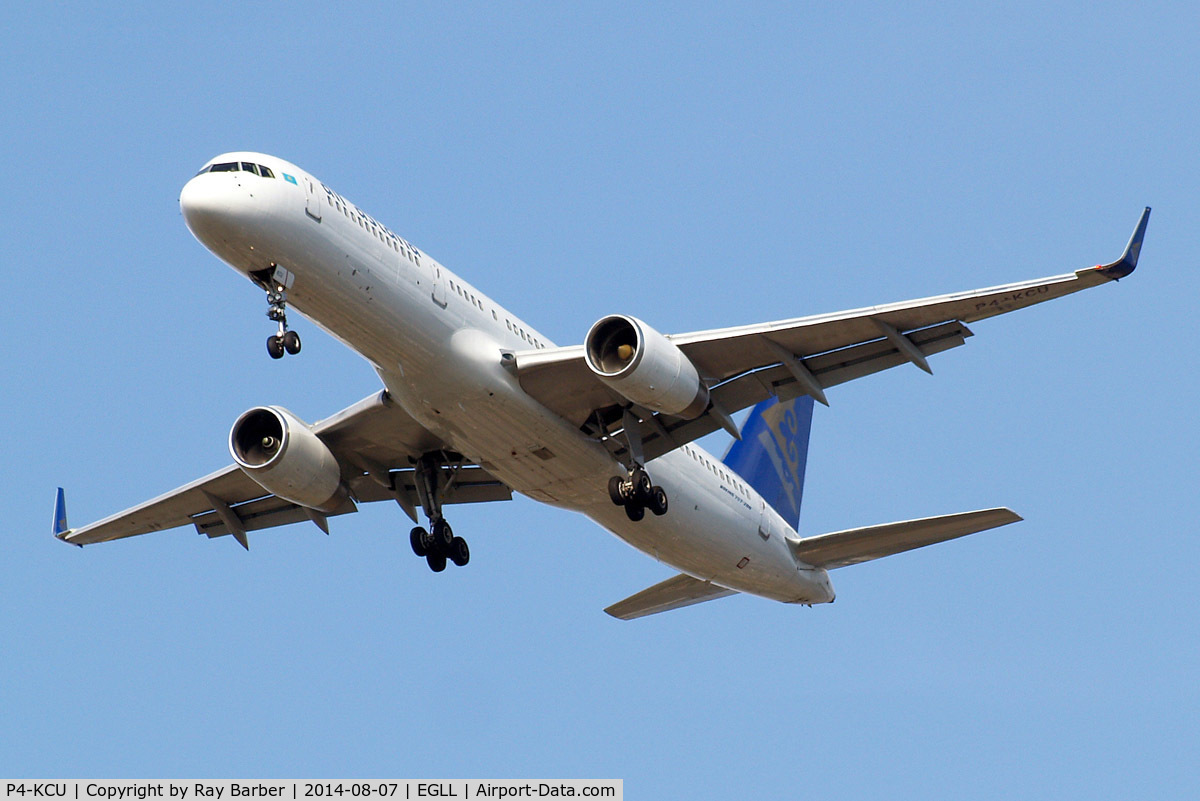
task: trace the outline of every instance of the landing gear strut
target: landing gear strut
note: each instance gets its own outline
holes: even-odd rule
[[[423,509],[430,521],[429,530],[418,526],[410,531],[410,544],[416,556],[425,558],[430,569],[435,572],[444,572],[448,560],[461,567],[469,563],[470,551],[465,539],[455,535],[442,514],[442,499],[448,484],[444,476],[445,466],[437,454],[428,454],[418,461],[416,467],[417,492]]]
[[[665,515],[668,510],[668,501],[666,493],[662,487],[653,485],[645,469],[639,466],[634,468],[626,478],[615,476],[609,479],[608,489],[610,498],[615,505],[623,506],[627,515],[631,521],[639,521],[643,519],[647,508],[657,516]]]
[[[629,471],[627,477],[613,476],[608,482],[608,491],[613,504],[623,506],[629,519],[635,522],[643,520],[647,508],[657,516],[666,514],[668,507],[667,494],[662,487],[654,485],[644,467],[643,439],[641,421],[631,408],[625,408],[622,417],[622,430],[627,443],[627,464]]]
[[[286,314],[286,289],[278,284],[268,287],[267,294],[268,309],[267,314],[269,319],[278,323],[278,332],[267,339],[267,350],[272,359],[281,359],[285,352],[294,355],[299,353],[301,349],[301,341],[297,332],[288,329]]]

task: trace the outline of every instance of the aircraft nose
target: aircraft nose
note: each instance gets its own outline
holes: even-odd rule
[[[231,199],[225,186],[208,174],[201,174],[188,181],[180,192],[180,207],[185,223],[194,236],[203,241],[214,233],[216,227],[226,222],[231,211]]]

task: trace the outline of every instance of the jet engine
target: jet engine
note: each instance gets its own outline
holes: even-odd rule
[[[229,448],[235,461],[245,473],[265,490],[280,498],[302,506],[330,513],[341,505],[347,494],[341,475],[339,463],[327,447],[304,422],[282,407],[269,406],[250,409],[238,418],[230,431]]]
[[[709,400],[708,387],[702,382],[695,367],[680,349],[663,335],[638,319],[623,315],[613,315],[601,319],[591,327],[585,339],[585,359],[588,366],[599,379],[625,398],[650,410],[694,420],[706,411]]]

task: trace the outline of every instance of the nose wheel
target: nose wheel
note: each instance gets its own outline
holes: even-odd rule
[[[285,289],[277,285],[267,292],[268,309],[267,314],[268,318],[278,323],[278,332],[267,338],[266,344],[269,355],[274,359],[281,359],[285,353],[294,355],[299,353],[301,349],[301,341],[298,333],[288,329],[287,322],[286,305],[287,301]]]
[[[629,519],[636,522],[644,518],[646,510],[650,510],[657,516],[663,516],[668,510],[668,497],[662,487],[654,485],[644,468],[636,467],[627,477],[615,476],[609,479],[608,489],[612,502],[618,506],[623,506]]]

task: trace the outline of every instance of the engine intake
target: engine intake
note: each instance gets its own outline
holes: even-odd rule
[[[230,431],[229,448],[235,461],[243,471],[266,491],[295,504],[322,511],[331,512],[341,505],[348,494],[342,481],[340,465],[328,448],[303,421],[282,407],[270,406],[250,409],[238,418]]]
[[[709,398],[708,387],[701,381],[698,371],[682,351],[662,334],[636,318],[623,315],[613,315],[601,319],[591,327],[585,339],[585,362],[598,378],[628,400],[654,411],[690,419],[698,418],[707,409]]]

